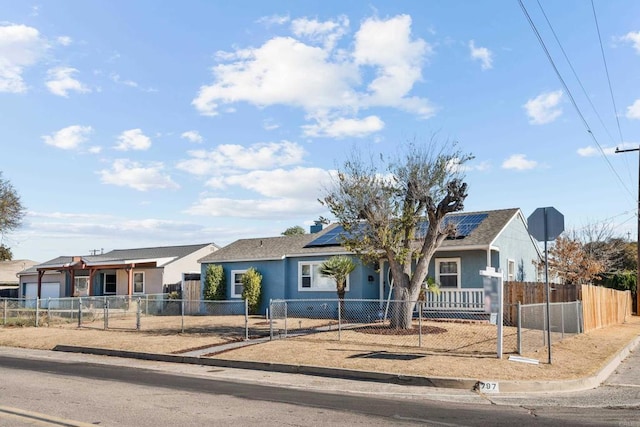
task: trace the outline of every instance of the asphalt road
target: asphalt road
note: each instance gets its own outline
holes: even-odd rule
[[[0,394],[2,401],[0,411],[0,426],[45,425],[74,425],[70,420],[102,426],[150,426],[261,425],[307,426],[360,425],[374,426],[395,425],[471,426],[503,425],[507,426],[593,425],[640,425],[640,412],[633,408],[613,409],[518,405],[512,406],[496,405],[489,402],[471,404],[463,399],[459,402],[439,401],[414,396],[410,399],[360,395],[337,391],[325,392],[247,382],[239,382],[214,378],[216,370],[209,368],[210,377],[203,373],[194,375],[175,372],[73,360],[56,360],[55,354],[46,359],[0,355]],[[2,408],[15,408],[35,413],[37,417],[16,419],[16,415],[3,412]]]

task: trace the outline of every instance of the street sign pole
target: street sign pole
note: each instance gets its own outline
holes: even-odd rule
[[[553,207],[545,207],[543,208],[538,208],[527,218],[527,226],[531,235],[538,241],[544,241],[544,247],[545,283],[546,317],[545,327],[547,331],[548,363],[552,364],[551,336],[550,307],[550,292],[548,266],[548,241],[556,239],[564,230],[564,216]]]
[[[549,284],[548,263],[548,246],[547,248],[549,238],[548,233],[548,228],[547,209],[545,206],[544,211],[544,233],[545,237],[544,242],[545,266],[545,281],[546,315],[547,342],[548,352],[548,363],[551,364],[552,362],[551,333],[550,329],[551,325],[550,319],[551,315],[550,310],[550,288]]]

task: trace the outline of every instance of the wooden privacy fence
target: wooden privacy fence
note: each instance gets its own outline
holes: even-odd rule
[[[506,324],[513,325],[517,325],[517,306],[518,302],[522,304],[537,304],[546,302],[545,289],[545,283],[539,282],[511,282],[504,282],[504,292],[503,299],[505,315],[504,320]],[[577,285],[550,284],[550,302],[571,302],[581,300],[581,287]]]
[[[550,284],[550,303],[563,302],[582,301],[582,306],[585,332],[611,325],[624,323],[632,313],[632,299],[630,291],[619,291],[594,285],[578,285]],[[536,304],[546,302],[545,293],[545,283],[539,282],[505,282],[504,289],[505,323],[515,325],[517,321],[517,303],[526,304]]]
[[[632,299],[630,291],[619,291],[603,287],[588,285],[581,286],[584,326],[584,332],[597,329],[611,325],[624,323],[632,315]]]
[[[503,300],[505,305],[517,304],[519,302],[522,304],[533,304],[546,302],[545,293],[545,283],[539,282],[505,282],[504,289],[504,298]],[[581,299],[581,289],[580,285],[550,284],[550,302],[571,302]]]

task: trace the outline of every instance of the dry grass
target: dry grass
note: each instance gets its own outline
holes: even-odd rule
[[[304,337],[294,337],[246,347],[212,356],[216,358],[341,368],[433,377],[479,378],[501,380],[556,380],[578,378],[592,375],[602,368],[606,362],[640,334],[640,318],[634,316],[628,323],[598,330],[566,339],[552,346],[553,364],[547,364],[547,349],[543,348],[523,354],[541,361],[539,365],[523,364],[495,358],[495,326],[477,325],[472,328],[467,325],[446,324],[445,329],[456,337],[463,337],[476,348],[457,349],[444,346],[437,352],[406,346],[407,339],[417,340],[417,336],[398,337],[378,334],[369,334],[352,330],[343,330],[339,342],[335,330]],[[158,353],[176,353],[242,339],[244,335],[244,318],[240,316],[185,317],[185,333],[180,333],[182,319],[178,317],[143,317],[141,331],[135,331],[135,317],[109,321],[110,330],[101,330],[103,323],[100,319],[81,328],[71,323],[36,328],[30,327],[0,327],[0,345],[27,348],[52,349],[57,345],[70,345]],[[253,317],[248,320],[253,333],[267,335],[270,327],[262,318]],[[290,321],[290,328],[326,325],[326,321],[307,321],[303,324],[297,321]],[[444,334],[433,334],[423,337],[423,346],[433,339],[445,343]]]

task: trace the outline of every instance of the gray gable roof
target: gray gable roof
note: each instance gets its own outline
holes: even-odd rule
[[[105,261],[114,260],[137,259],[164,258],[174,257],[182,258],[211,244],[206,242],[205,244],[201,244],[177,246],[158,247],[127,249],[116,249],[96,257],[85,257],[90,259],[97,258],[95,261]]]
[[[301,256],[319,254],[329,254],[346,253],[345,247],[339,246],[305,247],[310,242],[338,226],[338,224],[332,224],[319,233],[291,236],[244,239],[238,240],[199,260],[202,263],[213,263],[218,262],[272,260],[280,259],[290,256]],[[461,239],[446,239],[440,248],[449,248],[475,246],[489,246],[520,210],[516,208],[498,210],[454,213],[449,215],[453,216],[479,214],[487,213],[487,217],[467,236]]]
[[[36,273],[38,268],[47,268],[62,267],[70,265],[74,263],[74,259],[80,258],[88,264],[96,263],[95,264],[111,262],[116,263],[120,263],[129,260],[143,259],[174,258],[179,259],[206,247],[212,245],[217,248],[216,244],[208,243],[201,244],[159,247],[127,249],[118,249],[99,255],[87,255],[79,257],[67,256],[60,256],[40,264],[34,266],[21,273]]]
[[[311,234],[262,238],[240,239],[199,260],[202,263],[251,260],[271,260],[280,259],[290,256],[300,256],[317,254],[334,253],[345,253],[345,249],[340,246],[306,248],[305,246],[313,240],[336,227],[338,224],[332,224],[320,232]]]
[[[511,208],[507,209],[472,212],[460,212],[447,215],[452,217],[464,215],[482,214],[486,213],[488,216],[467,236],[462,239],[446,239],[441,246],[443,248],[467,246],[486,246],[491,244],[520,210],[517,208]]]

